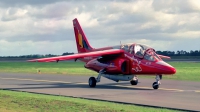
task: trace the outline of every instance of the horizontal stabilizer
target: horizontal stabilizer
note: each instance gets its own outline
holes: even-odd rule
[[[160,58],[165,59],[172,59],[168,56],[160,55],[158,55]]]

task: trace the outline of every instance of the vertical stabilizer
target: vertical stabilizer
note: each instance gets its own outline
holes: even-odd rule
[[[75,36],[77,47],[77,49],[79,53],[91,51],[93,49],[90,45],[81,27],[77,19],[75,18],[73,21],[74,30]]]

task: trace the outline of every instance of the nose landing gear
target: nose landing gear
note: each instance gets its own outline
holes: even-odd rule
[[[152,86],[154,89],[158,89],[160,84],[161,84],[160,80],[162,79],[162,75],[156,75],[156,82],[153,83]]]

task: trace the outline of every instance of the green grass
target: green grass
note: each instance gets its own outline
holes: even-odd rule
[[[172,79],[176,80],[180,80],[195,81],[200,81],[200,63],[188,62],[169,62],[169,64],[170,64],[176,68],[177,72],[175,75],[171,76],[165,76],[164,78]]]
[[[0,62],[0,72],[15,73],[38,73],[38,70],[40,70],[42,74],[59,74],[82,75],[95,75],[96,73],[92,71],[85,68],[84,67],[84,63],[80,62],[61,62],[57,63],[55,62],[47,63],[43,63],[25,62]]]
[[[41,74],[56,74],[75,75],[92,76],[96,76],[97,74],[97,73],[92,71],[85,68],[84,67],[84,63],[80,62],[63,62],[55,63],[57,62],[47,63],[40,63],[22,62],[1,62],[0,65],[0,72],[13,73],[33,73],[37,74],[39,69],[41,72]],[[193,81],[200,81],[200,63],[186,62],[169,62],[169,64],[170,64],[176,68],[177,72],[175,75],[171,76],[163,76],[164,79],[182,80]]]
[[[4,90],[0,90],[0,110],[4,112],[54,112],[148,112],[177,112],[177,109],[176,111],[167,109],[157,108],[144,107],[140,106],[130,105],[120,104],[108,102],[98,101],[93,101],[84,99],[76,98],[65,97],[61,96],[57,96],[43,95],[30,93],[22,92],[17,92]]]

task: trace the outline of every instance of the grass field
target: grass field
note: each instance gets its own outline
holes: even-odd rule
[[[176,68],[177,72],[175,75],[171,76],[165,76],[164,78],[177,80],[181,80],[194,81],[200,81],[200,63],[188,62],[169,62],[169,64],[170,64]]]
[[[21,73],[38,73],[38,69],[39,70],[44,74],[60,74],[77,75],[95,75],[96,73],[90,70],[84,68],[84,63],[80,62],[72,62],[68,61],[70,62],[63,62],[55,63],[57,62],[47,63],[41,63],[23,62],[1,62],[0,65],[0,72],[4,72]]]
[[[1,62],[0,65],[0,72],[13,73],[35,73],[37,74],[39,69],[41,72],[39,73],[44,74],[57,74],[76,75],[95,76],[97,75],[97,73],[90,70],[84,68],[84,63],[78,62],[64,62],[54,63],[56,62],[48,63],[40,63],[22,62]],[[177,73],[175,75],[171,76],[163,76],[164,79],[182,80],[193,81],[200,81],[200,63],[186,62],[168,62],[177,69]]]
[[[174,110],[173,110],[157,108],[144,107],[140,106],[130,105],[120,104],[107,102],[99,101],[93,101],[84,99],[74,98],[59,96],[42,95],[23,92],[17,92],[4,90],[0,90],[0,108],[1,112],[178,112]]]

